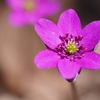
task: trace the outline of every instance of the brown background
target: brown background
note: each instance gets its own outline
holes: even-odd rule
[[[5,3],[4,0],[1,0],[0,3],[0,100],[74,100],[73,96],[73,92],[71,86],[71,84],[63,79],[62,78],[59,74],[56,68],[50,69],[41,70],[37,69],[35,65],[33,63],[33,59],[34,57],[40,50],[45,49],[44,45],[36,34],[34,30],[33,26],[28,25],[23,27],[15,27],[9,24],[7,20],[7,16],[10,10],[9,9]],[[80,100],[100,100],[100,70],[94,71],[87,70],[83,69],[80,75],[77,79],[75,83],[76,89],[79,99]],[[50,18],[52,21],[57,22],[59,16],[61,12],[65,10],[69,8],[73,8],[76,10],[80,17],[82,21],[83,26],[94,20],[96,20],[100,19],[100,7],[97,5],[100,4],[99,0],[95,0],[93,1],[93,0],[86,2],[86,0],[59,0],[62,4],[62,9],[60,13],[57,15]],[[96,52],[100,53],[100,46],[98,46],[96,50]],[[95,5],[94,2],[94,1],[95,1]]]

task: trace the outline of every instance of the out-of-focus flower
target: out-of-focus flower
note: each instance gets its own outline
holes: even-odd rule
[[[95,21],[89,24],[82,29],[81,28],[81,24],[78,16],[74,10],[70,9],[62,13],[59,19],[57,26],[52,22],[46,19],[40,19],[35,25],[35,29],[37,33],[47,47],[47,50],[44,50],[39,53],[35,58],[34,61],[38,68],[48,68],[57,67],[62,77],[69,81],[72,81],[79,73],[81,69],[81,68],[92,69],[92,70],[96,69],[100,69],[100,54],[95,53],[93,50],[97,44],[100,38],[100,21]]]
[[[46,17],[51,16],[58,12],[60,9],[60,3],[54,0],[6,0],[8,5],[10,6],[11,10],[11,12],[9,16],[9,21],[14,25],[21,26],[25,24],[34,24],[38,19],[42,17]]]

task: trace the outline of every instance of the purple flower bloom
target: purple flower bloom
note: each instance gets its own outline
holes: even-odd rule
[[[78,16],[74,10],[70,9],[62,13],[59,19],[57,26],[52,22],[46,19],[40,19],[35,25],[35,29],[37,33],[40,37],[47,47],[47,50],[44,50],[42,51],[36,56],[34,61],[38,68],[48,68],[57,67],[59,71],[63,78],[70,81],[74,79],[79,73],[82,67],[83,68],[95,70],[96,69],[100,69],[100,54],[95,53],[93,50],[97,44],[100,38],[100,21],[95,21],[87,25],[82,29],[81,28],[81,24]]]
[[[9,5],[12,10],[9,16],[9,21],[14,25],[21,26],[25,24],[34,24],[39,18],[44,17],[50,16],[56,13],[60,10],[60,3],[56,1],[44,0],[6,0],[8,5]]]

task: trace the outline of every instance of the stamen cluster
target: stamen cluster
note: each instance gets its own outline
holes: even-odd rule
[[[24,5],[24,9],[27,11],[30,11],[34,9],[35,7],[34,3],[32,2],[34,1],[29,0],[31,1],[26,1]]]
[[[82,44],[80,46],[80,41],[82,40],[83,36],[79,35],[78,36],[74,36],[71,34],[72,35],[67,34],[64,36],[59,36],[59,37],[61,41],[61,43],[53,50],[58,53],[59,56],[60,54],[61,58],[66,58],[71,60],[72,61],[76,61],[76,59],[81,59],[83,57],[86,50],[85,46]]]

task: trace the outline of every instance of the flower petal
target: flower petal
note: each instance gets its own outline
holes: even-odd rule
[[[8,17],[11,24],[17,26],[23,26],[25,23],[25,18],[24,13],[23,13],[19,11],[12,11],[9,15]]]
[[[23,5],[25,1],[23,0],[6,0],[6,1],[9,6],[15,10],[17,10],[23,8]]]
[[[70,80],[76,77],[78,74],[81,68],[81,67],[80,63],[71,61],[68,59],[63,59],[59,61],[58,65],[58,69],[62,76],[64,78],[68,80]]]
[[[67,34],[65,33],[77,35],[80,33],[81,29],[81,25],[80,20],[77,14],[74,10],[70,9],[68,10],[67,10],[61,14],[61,15],[58,22],[58,27],[62,30],[63,34]]]
[[[84,44],[86,46],[87,50],[90,50],[94,49],[94,48],[100,39],[100,21],[95,21],[89,24],[82,30],[81,34],[83,35],[83,40],[82,38],[81,44]]]
[[[88,69],[100,69],[100,54],[98,54],[94,52],[89,52],[85,53],[85,56],[81,59],[80,60],[83,66],[81,67]]]
[[[34,12],[25,12],[26,22],[27,23],[32,24],[30,25],[34,25],[41,16],[40,15],[37,11],[32,11]]]
[[[35,29],[37,33],[45,44],[49,47],[53,49],[62,41],[59,39],[59,36],[61,33],[57,26],[52,22],[46,19],[43,19],[43,18],[39,20],[35,25]]]
[[[61,9],[60,4],[60,3],[53,1],[47,1],[43,3],[42,3],[39,8],[40,8],[40,11],[42,15],[46,16],[50,16],[56,14],[59,10],[60,12],[60,7]],[[47,10],[47,8],[48,8],[48,9]]]
[[[57,67],[58,61],[60,60],[60,56],[56,55],[58,54],[54,52],[49,50],[44,50],[42,51],[35,57],[34,62],[37,66],[37,67],[41,69],[44,68],[48,68]]]

